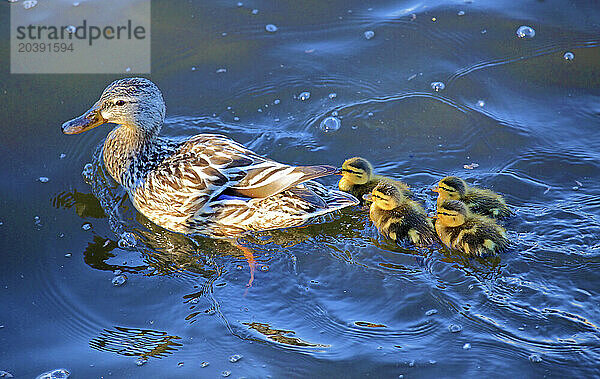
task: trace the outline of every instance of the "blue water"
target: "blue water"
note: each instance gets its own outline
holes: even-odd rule
[[[63,136],[59,125],[87,110],[116,75],[9,75],[8,66],[8,2],[0,3],[1,42],[0,107],[2,138],[0,144],[0,368],[17,377],[30,377],[63,366],[75,377],[219,377],[227,370],[234,377],[543,377],[600,377],[600,279],[600,206],[598,181],[600,169],[600,8],[590,2],[533,1],[413,2],[408,1],[246,2],[239,8],[236,1],[156,1],[152,2],[152,73],[149,77],[162,89],[168,107],[163,135],[185,137],[200,133],[222,133],[268,157],[291,164],[341,164],[347,157],[361,155],[371,160],[379,173],[404,179],[431,210],[436,202],[428,189],[445,175],[457,175],[503,194],[517,214],[505,222],[513,248],[496,258],[470,259],[444,249],[418,250],[380,238],[363,209],[349,208],[327,223],[249,236],[243,240],[254,252],[258,265],[253,286],[247,290],[249,268],[240,250],[224,242],[178,235],[159,228],[137,213],[123,192],[107,175],[96,152],[111,127],[100,127],[79,136]],[[339,130],[321,130],[321,122],[334,114],[342,121]],[[536,30],[533,38],[519,39],[515,31],[524,24]],[[122,286],[112,285],[118,274],[128,278]],[[435,92],[430,83],[443,82],[445,88]],[[336,176],[321,181],[335,188]],[[267,23],[278,26],[275,33],[265,31]],[[311,92],[307,100],[299,100],[301,92]]]

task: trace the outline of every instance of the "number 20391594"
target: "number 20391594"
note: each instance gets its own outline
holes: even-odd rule
[[[74,52],[73,43],[61,43],[57,42],[53,43],[40,43],[34,42],[32,43],[29,42],[25,43],[18,43],[18,47],[17,51],[20,53],[59,53]]]

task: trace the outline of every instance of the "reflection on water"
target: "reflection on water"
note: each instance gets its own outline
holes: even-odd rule
[[[181,337],[168,335],[166,332],[151,330],[146,330],[121,327],[116,326],[112,329],[106,329],[97,337],[91,340],[89,344],[91,348],[102,351],[110,352],[126,356],[132,356],[139,357],[143,359],[152,358],[162,358],[177,351],[182,344],[176,341],[181,339]]]

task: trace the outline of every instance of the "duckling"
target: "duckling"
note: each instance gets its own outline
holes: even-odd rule
[[[469,255],[482,256],[493,254],[501,251],[507,248],[509,244],[505,230],[501,227],[492,219],[488,217],[472,213],[468,208],[466,204],[458,200],[446,200],[438,206],[435,225],[435,229],[442,242],[448,247],[457,249]]]
[[[475,187],[469,187],[463,179],[453,176],[448,176],[439,181],[437,188],[432,188],[433,191],[438,193],[437,204],[438,208],[445,200],[460,200],[465,203],[471,212],[482,215],[494,218],[504,218],[510,216],[511,212],[501,195],[495,193],[487,189],[483,189]]]
[[[338,183],[339,189],[355,196],[363,206],[364,202],[363,196],[370,193],[381,181],[387,181],[397,186],[403,192],[404,196],[410,197],[412,194],[408,185],[400,181],[374,174],[373,168],[370,162],[361,157],[354,157],[346,160],[342,165],[338,172],[342,177]]]
[[[392,240],[397,241],[407,238],[417,245],[427,245],[432,244],[435,238],[435,234],[431,220],[427,216],[423,208],[416,202],[407,198],[403,193],[403,189],[390,182],[382,181],[374,188],[370,194],[364,195],[365,200],[372,201],[370,208],[370,217],[373,222],[381,234],[392,239]]]

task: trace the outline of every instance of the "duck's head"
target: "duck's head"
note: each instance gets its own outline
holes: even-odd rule
[[[61,126],[64,134],[77,134],[91,129],[105,123],[113,123],[133,128],[146,137],[157,134],[164,120],[166,110],[164,101],[161,93],[157,86],[149,80],[142,78],[123,78],[115,81],[105,88],[99,100],[83,115],[66,122]]]
[[[449,176],[444,178],[439,182],[437,187],[431,190],[438,193],[440,199],[457,200],[461,198],[465,195],[467,188],[467,184],[463,179],[453,176]]]
[[[371,164],[365,159],[360,157],[355,157],[348,159],[343,163],[341,169],[337,170],[343,177],[347,181],[355,185],[359,185],[367,183],[372,178],[373,172],[373,168]]]
[[[396,208],[406,199],[402,192],[397,186],[392,183],[382,181],[374,188],[370,194],[365,194],[363,197],[364,200],[371,201],[375,206],[384,210],[391,210]]]
[[[433,218],[437,218],[437,222],[441,223],[444,226],[451,227],[455,227],[464,224],[466,219],[469,214],[469,211],[466,205],[462,202],[458,200],[445,200],[442,204],[438,205],[437,210],[437,215]]]

